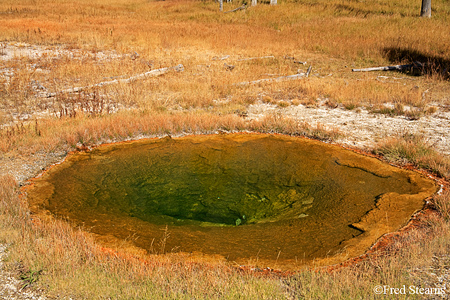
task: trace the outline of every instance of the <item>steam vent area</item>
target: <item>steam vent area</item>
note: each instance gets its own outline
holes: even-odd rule
[[[418,173],[393,167],[378,160],[332,145],[306,139],[277,135],[251,134],[231,134],[154,139],[101,146],[89,152],[74,153],[39,177],[28,191],[28,197],[32,211],[43,216],[67,219],[72,223],[94,234],[99,242],[109,246],[141,251],[149,254],[180,253],[226,260],[235,264],[295,270],[307,265],[325,265],[337,263],[364,253],[385,233],[395,231],[406,225],[412,215],[423,207],[425,199],[437,191],[435,183]]]

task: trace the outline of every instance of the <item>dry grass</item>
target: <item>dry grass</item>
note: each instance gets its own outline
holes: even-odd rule
[[[3,1],[0,5],[0,40],[52,46],[56,50],[77,50],[81,57],[76,59],[64,52],[58,59],[48,55],[37,59],[25,58],[21,60],[1,62],[0,68],[14,70],[13,74],[0,89],[0,106],[8,112],[4,119],[8,122],[17,113],[24,115],[43,110],[55,113],[67,104],[67,99],[36,99],[30,81],[38,81],[50,91],[56,92],[68,87],[89,85],[116,76],[129,76],[157,68],[183,63],[186,72],[172,74],[126,86],[115,86],[98,91],[113,108],[128,107],[157,110],[202,109],[222,109],[212,100],[228,100],[225,106],[248,105],[250,101],[260,101],[262,96],[278,100],[295,99],[302,103],[309,103],[318,99],[328,99],[334,103],[346,106],[371,106],[386,103],[399,103],[424,109],[430,102],[443,103],[448,100],[449,86],[441,83],[445,78],[442,72],[450,67],[448,20],[448,7],[443,0],[433,3],[434,15],[431,20],[418,18],[419,3],[412,4],[403,0],[375,2],[370,5],[354,2],[343,4],[338,1],[283,1],[276,7],[260,5],[232,14],[220,14],[216,3],[200,1],[143,1],[125,0],[65,1],[56,5],[54,0],[45,0],[38,3],[27,1]],[[406,63],[416,60],[429,62],[432,70],[421,77],[414,77],[403,74],[386,74],[388,78],[376,78],[380,73],[351,73],[350,68]],[[313,68],[310,78],[298,81],[257,86],[237,87],[235,83],[292,74],[308,68],[285,56],[294,57],[299,61],[307,61]],[[99,55],[108,49],[116,51],[117,59],[104,59]],[[274,58],[240,61],[239,58],[267,56]],[[223,62],[236,66],[229,72]],[[230,55],[225,61],[213,59]],[[240,3],[226,4],[230,8]],[[131,56],[136,51],[140,57]],[[0,75],[0,82],[7,79]]]
[[[214,1],[80,0],[3,0],[0,6],[0,60],[7,43],[23,50],[29,44],[60,52],[59,58],[46,53],[38,59],[28,57],[0,62],[0,125],[6,125],[0,128],[0,152],[11,157],[41,151],[72,150],[78,147],[146,136],[203,133],[246,130],[308,136],[324,140],[334,140],[340,133],[320,126],[316,128],[276,114],[252,122],[245,118],[248,105],[256,103],[277,104],[280,108],[300,104],[315,106],[320,102],[352,109],[362,106],[379,108],[386,103],[397,104],[388,114],[402,114],[412,118],[438,110],[434,105],[449,105],[448,69],[450,65],[450,32],[448,28],[450,9],[446,0],[433,1],[433,19],[417,18],[421,3],[403,0],[370,2],[322,0],[279,1],[279,6],[260,5],[230,14],[220,14]],[[389,299],[390,295],[373,295],[374,285],[429,285],[431,281],[423,281],[416,271],[432,264],[432,257],[445,255],[450,245],[449,193],[434,198],[438,214],[430,215],[417,228],[398,238],[383,255],[331,273],[322,271],[305,271],[288,278],[262,277],[240,272],[221,263],[200,263],[178,256],[143,258],[117,252],[105,252],[87,235],[60,221],[40,222],[30,216],[24,197],[19,197],[16,184],[10,176],[0,178],[0,242],[10,244],[9,267],[20,272],[29,284],[35,279],[52,294],[89,299]],[[410,162],[448,178],[450,167],[448,159],[435,152],[423,139],[409,135],[384,142],[377,151],[388,159],[402,163]],[[125,78],[154,69],[180,64],[185,66],[184,73],[171,72],[156,78],[90,90],[79,94],[60,94],[54,98],[36,98],[36,81],[52,92],[93,84],[113,78]],[[351,73],[352,68],[408,63],[417,60],[429,64],[421,73]],[[310,64],[313,68],[309,77],[301,80],[242,86],[237,83],[305,72]],[[274,57],[243,61],[239,59],[269,55]],[[225,10],[242,5],[237,2],[225,5]],[[302,66],[286,56],[308,63]],[[405,106],[414,107],[410,116]],[[230,71],[223,63],[236,66]],[[225,60],[217,60],[226,55],[231,55]]]
[[[305,136],[320,140],[332,141],[339,137],[340,133],[335,130],[318,126],[314,127],[279,114],[270,115],[260,120],[248,120],[235,114],[228,114],[222,115],[203,112],[179,112],[169,113],[149,111],[142,111],[138,113],[134,111],[125,111],[94,118],[87,116],[79,116],[75,118],[68,117],[38,120],[27,125],[16,126],[0,131],[0,151],[25,155],[41,151],[52,152],[58,150],[72,151],[78,147],[87,147],[95,145],[145,137],[150,137],[167,135],[194,134],[211,134],[219,132],[253,131],[268,133],[279,133],[297,136]]]
[[[434,150],[432,146],[427,142],[425,137],[411,134],[406,134],[400,137],[395,137],[379,143],[375,152],[375,153],[383,155],[387,160],[393,162],[403,165],[407,163],[411,163],[419,167],[434,173],[439,176],[446,178],[450,178],[450,159]]]
[[[416,18],[420,9],[420,3],[412,4],[406,0],[373,3],[369,6],[363,3],[354,2],[346,4],[326,1],[282,1],[275,9],[264,5],[233,14],[218,14],[217,4],[213,2],[191,1],[172,1],[164,2],[123,0],[114,2],[101,0],[89,1],[66,1],[55,6],[55,0],[47,0],[32,4],[28,1],[2,1],[1,10],[5,17],[0,24],[4,38],[36,43],[52,40],[56,42],[87,46],[91,49],[103,49],[109,47],[126,51],[137,49],[144,53],[153,53],[156,48],[171,49],[186,46],[215,49],[244,51],[250,55],[279,50],[271,54],[285,54],[296,49],[318,51],[335,56],[368,59],[380,58],[382,49],[390,47],[412,47],[423,52],[445,50],[440,53],[448,53],[448,47],[445,28],[449,9],[444,2],[438,1],[432,5],[437,12],[432,20],[427,20]],[[430,37],[429,32],[441,32]],[[227,6],[238,6],[238,2]],[[426,22],[428,30],[422,25]],[[423,41],[419,46],[416,41]]]

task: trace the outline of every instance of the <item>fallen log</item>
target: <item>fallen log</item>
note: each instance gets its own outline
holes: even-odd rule
[[[245,4],[243,5],[242,6],[232,10],[224,12],[224,14],[234,12],[240,10],[246,9],[247,7]]]
[[[236,67],[233,65],[229,65],[225,63],[224,62],[224,66],[226,70],[231,71]]]
[[[211,59],[214,61],[221,60],[225,60],[229,58],[230,56],[231,55],[226,55],[222,57],[219,57],[215,56]]]
[[[287,56],[287,54],[284,58],[288,60],[291,60],[295,63],[306,65],[307,62],[305,61],[299,61],[294,58],[295,57]]]
[[[312,70],[312,66],[309,66],[305,75],[307,78]]]
[[[375,67],[359,69],[352,69],[353,72],[360,72],[379,71],[396,71],[394,70],[401,71],[407,69],[409,69],[415,67],[421,67],[425,66],[423,64],[419,62],[415,62],[415,63],[403,65],[385,66],[379,67]]]
[[[40,96],[42,97],[49,98],[56,97],[57,94],[72,93],[77,93],[88,89],[107,86],[115,84],[124,83],[130,83],[139,80],[147,79],[147,78],[159,76],[169,72],[173,70],[177,72],[184,71],[184,66],[181,64],[173,67],[169,67],[157,69],[140,74],[124,79],[116,79],[114,80],[101,82],[96,84],[82,87],[78,87],[67,89],[54,93],[47,93]]]

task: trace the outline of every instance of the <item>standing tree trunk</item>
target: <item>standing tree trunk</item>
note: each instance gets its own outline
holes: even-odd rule
[[[220,11],[223,11],[223,0],[219,0],[220,7]]]
[[[257,4],[257,0],[252,0],[251,5],[252,6],[256,6]]]
[[[270,0],[270,5],[277,5],[277,0]]]
[[[421,14],[419,15],[422,17],[426,17],[430,18],[431,16],[431,0],[422,0]]]

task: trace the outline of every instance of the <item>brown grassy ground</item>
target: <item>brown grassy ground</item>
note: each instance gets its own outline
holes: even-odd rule
[[[0,70],[12,70],[12,75],[0,76],[0,122],[6,125],[0,131],[0,149],[4,159],[36,152],[51,152],[144,136],[241,130],[306,135],[329,140],[339,134],[273,115],[261,120],[248,122],[245,118],[247,105],[263,102],[285,106],[303,103],[314,107],[320,101],[353,109],[360,106],[382,111],[384,102],[395,104],[395,109],[383,111],[390,114],[404,114],[403,106],[413,106],[421,115],[450,106],[448,78],[450,56],[449,5],[443,0],[433,1],[433,19],[417,18],[421,3],[402,0],[388,1],[280,1],[278,6],[261,5],[231,14],[219,14],[217,4],[211,1],[83,0],[4,0],[0,5],[0,57],[7,43],[23,49],[29,44],[52,49],[80,51],[82,58],[74,59],[64,54],[57,59],[47,55],[37,59],[27,57],[0,62]],[[399,237],[381,256],[332,272],[305,270],[291,277],[261,276],[240,271],[222,263],[199,263],[182,256],[154,257],[145,261],[124,253],[105,252],[88,236],[62,222],[42,223],[29,216],[25,197],[19,197],[17,183],[8,174],[0,179],[0,242],[9,244],[9,267],[23,275],[26,284],[35,280],[52,295],[90,299],[390,299],[391,295],[374,295],[373,288],[378,285],[436,287],[437,281],[429,277],[429,266],[440,272],[449,264],[447,254],[450,244],[448,192],[433,199],[437,211],[423,218],[420,226]],[[400,139],[381,142],[377,152],[398,163],[412,162],[448,178],[449,161],[416,137],[406,135]],[[134,83],[101,88],[78,95],[62,95],[47,99],[37,97],[30,84],[32,80],[38,81],[53,93],[72,87],[89,85],[116,76],[129,76],[181,63],[185,66],[185,71]],[[400,73],[351,73],[352,68],[409,63],[417,60],[429,64],[420,74]],[[312,74],[304,80],[239,87],[236,83],[304,72],[310,64],[313,68]],[[96,55],[111,49],[118,57],[114,59],[99,59]],[[238,59],[269,55],[274,57],[244,61]],[[302,66],[285,56],[308,62]],[[225,10],[242,5],[225,3]],[[408,294],[397,298],[417,298],[421,296]],[[235,67],[231,72],[224,67],[224,62]],[[231,55],[224,61],[215,59],[226,55]],[[111,103],[111,112],[104,103]]]
[[[412,106],[424,109],[429,103],[448,104],[448,84],[442,84],[440,79],[448,75],[449,58],[448,6],[439,0],[432,5],[436,11],[432,19],[417,18],[420,3],[377,1],[369,4],[360,2],[343,3],[324,1],[283,1],[276,7],[261,5],[231,14],[219,14],[215,2],[187,1],[74,1],[53,1],[47,0],[34,3],[27,1],[1,1],[0,40],[35,44],[60,46],[66,49],[81,49],[87,53],[95,53],[109,49],[126,54],[139,53],[137,59],[125,58],[106,61],[87,58],[76,60],[65,57],[58,59],[42,58],[38,61],[30,59],[2,63],[4,68],[19,68],[11,79],[11,83],[0,90],[2,105],[23,112],[43,104],[43,99],[35,100],[29,89],[30,80],[38,80],[50,90],[55,92],[67,87],[80,86],[99,82],[106,77],[141,73],[152,69],[183,63],[186,72],[170,74],[162,78],[137,83],[127,87],[102,90],[109,100],[129,106],[163,110],[212,107],[216,110],[228,112],[238,109],[245,110],[245,106],[263,98],[299,103],[314,103],[320,98],[349,107],[376,106],[386,102]],[[404,80],[378,78],[379,73],[351,73],[351,68],[408,63],[417,60],[430,65],[424,72],[428,75]],[[312,76],[307,80],[264,86],[239,87],[232,84],[264,78],[270,78],[269,74],[286,75],[297,73],[298,69],[305,71],[310,64],[313,68]],[[63,96],[52,103],[46,103],[54,110],[67,101]],[[34,63],[49,73],[38,73],[32,68],[20,68]],[[268,56],[275,58],[241,61],[238,58]],[[285,56],[308,62],[306,66],[295,63]],[[229,99],[226,105],[217,105],[212,100]],[[224,62],[236,66],[232,72],[223,66]],[[212,58],[230,55],[229,59],[222,61]],[[226,10],[239,4],[226,4]],[[405,77],[402,73],[392,77]]]

